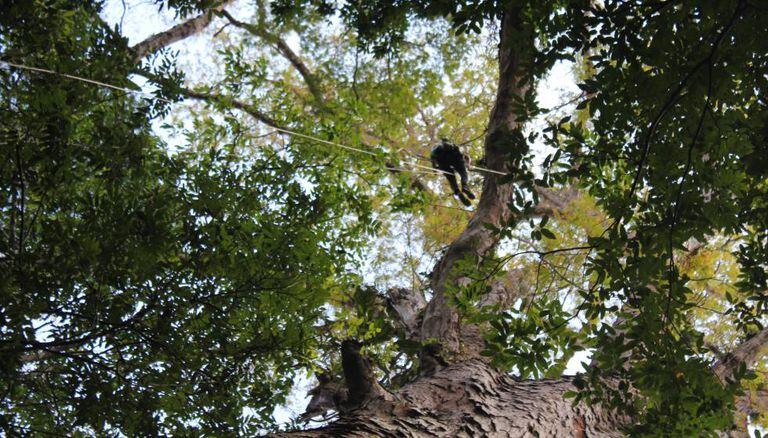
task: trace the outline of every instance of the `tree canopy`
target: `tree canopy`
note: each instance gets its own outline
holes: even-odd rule
[[[757,1],[337,1],[154,1],[158,8],[173,11],[180,23],[138,42],[128,40],[121,25],[107,22],[101,1],[11,0],[0,5],[0,428],[8,435],[252,435],[285,427],[301,427],[344,405],[317,398],[324,388],[346,384],[350,404],[354,399],[351,359],[369,361],[377,384],[392,392],[445,364],[481,357],[497,369],[521,379],[559,378],[577,351],[591,356],[566,396],[574,403],[605,406],[627,419],[620,430],[636,436],[690,436],[766,424],[766,365],[760,352],[768,341],[768,55],[768,7]],[[448,136],[477,160],[472,183],[484,190],[474,212],[461,208],[426,157],[431,143]],[[286,404],[296,378],[315,374],[318,386],[306,415],[287,426],[274,422],[275,408]],[[568,67],[581,92],[548,109],[536,95],[562,65]],[[170,45],[193,36],[203,40],[209,57],[196,72]]]

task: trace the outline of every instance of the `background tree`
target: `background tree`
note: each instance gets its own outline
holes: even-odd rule
[[[99,16],[99,3],[13,2],[3,6],[0,34],[1,59],[135,89],[131,79],[140,74],[158,87],[153,99],[64,77],[14,68],[2,69],[3,152],[0,260],[3,369],[2,427],[9,433],[98,434],[252,434],[270,427],[273,408],[283,402],[298,369],[320,372],[305,419],[336,411],[339,418],[319,429],[292,432],[301,435],[435,434],[440,435],[639,435],[744,434],[746,415],[761,415],[766,275],[766,75],[765,8],[750,2],[565,2],[310,2],[167,2],[184,21],[133,46]],[[482,196],[472,215],[444,203],[439,175],[418,166],[426,145],[443,133],[468,144],[473,155],[485,157]],[[215,45],[221,70],[206,83],[186,84],[167,46],[204,30],[219,22]],[[576,61],[582,91],[573,114],[566,117],[536,104],[537,83],[561,60]],[[169,148],[152,132],[149,122],[168,113],[181,100],[202,103],[180,113],[175,135],[187,141]],[[560,376],[574,352],[591,350],[593,362],[577,377]],[[551,154],[537,167],[530,146],[544,143]],[[405,251],[406,261],[391,269],[392,248]],[[536,119],[547,128],[525,130]]]

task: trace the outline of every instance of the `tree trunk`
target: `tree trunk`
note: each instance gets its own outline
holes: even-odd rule
[[[423,376],[402,388],[388,401],[372,400],[368,404],[349,412],[343,412],[339,420],[323,428],[288,433],[283,436],[315,437],[322,436],[369,437],[373,436],[394,437],[427,436],[454,437],[530,437],[541,436],[564,437],[601,437],[624,436],[620,429],[625,421],[597,407],[587,407],[581,404],[575,407],[562,396],[566,390],[575,390],[570,377],[556,380],[520,381],[495,370],[481,360],[473,359],[447,366],[428,376]]]
[[[511,183],[500,183],[501,177],[493,174],[486,175],[477,210],[464,231],[449,247],[433,271],[431,286],[434,296],[426,308],[422,328],[422,341],[439,341],[444,351],[456,357],[468,358],[477,356],[483,345],[482,337],[476,327],[461,327],[457,311],[449,305],[446,293],[451,286],[462,282],[461,274],[455,271],[457,263],[463,260],[480,260],[494,250],[500,238],[484,225],[489,224],[499,227],[510,218],[508,204],[512,199],[513,187]],[[504,173],[514,171],[516,158],[524,155],[525,144],[514,140],[523,130],[513,104],[528,91],[529,83],[520,85],[520,80],[525,76],[527,63],[525,57],[533,53],[534,33],[520,19],[520,5],[512,1],[507,3],[499,31],[499,76],[496,100],[490,116],[484,145],[486,164],[490,169]]]

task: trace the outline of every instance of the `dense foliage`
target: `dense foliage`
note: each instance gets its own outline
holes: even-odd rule
[[[357,282],[346,266],[362,238],[373,227],[367,197],[345,182],[344,168],[332,166],[333,157],[309,164],[288,152],[247,149],[247,138],[231,135],[232,125],[199,124],[188,140],[200,146],[170,153],[149,127],[154,114],[164,110],[157,102],[69,79],[9,69],[0,70],[2,129],[0,277],[1,356],[3,405],[0,426],[8,434],[42,431],[65,435],[74,431],[150,435],[193,428],[201,432],[246,430],[264,423],[290,387],[295,368],[310,366],[316,355],[314,329],[328,295]],[[130,65],[124,40],[102,24],[95,8],[75,2],[21,2],[2,11],[0,46],[6,59],[127,86]]]
[[[596,366],[585,379],[593,383],[605,373],[619,373],[624,381],[618,388],[636,387],[644,396],[633,407],[646,415],[637,430],[653,434],[683,435],[727,427],[730,397],[710,371],[699,319],[691,316],[699,307],[733,325],[732,337],[747,338],[764,327],[766,219],[766,139],[766,41],[759,36],[766,31],[765,11],[748,2],[734,1],[711,4],[665,2],[658,4],[612,2],[583,14],[583,25],[600,31],[578,41],[573,35],[587,33],[569,21],[564,33],[550,42],[554,51],[569,46],[586,54],[595,74],[580,86],[591,97],[584,101],[591,115],[588,128],[567,123],[552,127],[552,143],[559,145],[571,171],[565,172],[589,189],[611,221],[602,233],[588,239],[593,251],[586,268],[596,278],[582,295],[584,316],[600,319],[621,304],[616,324],[595,326]],[[693,248],[720,240],[717,236],[728,236],[741,268],[737,279],[730,278],[727,294],[713,297],[713,288],[685,265]],[[634,348],[630,367],[620,359],[629,344]],[[587,395],[605,396],[598,390]]]

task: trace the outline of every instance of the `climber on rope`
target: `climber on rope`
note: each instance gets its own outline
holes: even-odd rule
[[[430,156],[431,161],[434,168],[442,171],[449,183],[454,193],[465,206],[471,206],[471,199],[475,199],[475,196],[468,187],[468,173],[467,169],[471,166],[471,161],[468,155],[462,153],[458,146],[452,143],[445,138],[441,138],[441,143],[435,146],[432,150]],[[461,189],[457,183],[456,174],[458,172],[461,182]]]

